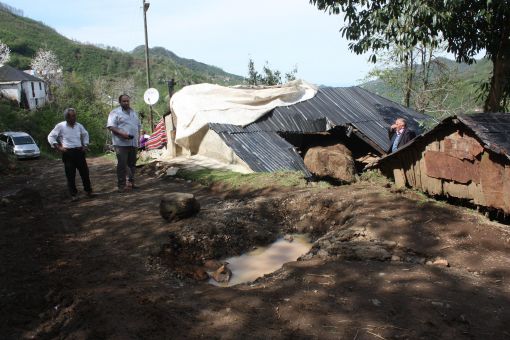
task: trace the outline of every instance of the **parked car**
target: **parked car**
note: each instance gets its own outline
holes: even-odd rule
[[[15,155],[18,159],[25,158],[38,158],[40,155],[40,150],[32,137],[28,133],[22,132],[4,132],[0,134],[0,149],[9,154]]]

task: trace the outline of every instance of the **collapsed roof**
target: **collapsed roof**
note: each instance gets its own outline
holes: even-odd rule
[[[286,141],[280,134],[287,133],[307,134],[325,132],[337,127],[343,127],[355,134],[381,154],[385,154],[390,146],[387,129],[397,118],[402,117],[406,119],[409,127],[418,133],[422,132],[422,123],[436,121],[431,117],[420,113],[384,98],[359,87],[334,88],[330,87],[321,87],[313,98],[292,105],[277,107],[256,121],[244,127],[231,124],[210,123],[209,128],[215,131],[233,151],[255,171],[266,172],[288,170],[301,171],[309,175],[302,158],[296,151],[293,145]]]

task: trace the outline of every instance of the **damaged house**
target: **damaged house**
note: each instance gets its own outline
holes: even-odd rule
[[[420,123],[433,119],[368,91],[359,87],[336,88],[330,87],[316,87],[301,81],[295,81],[276,88],[277,95],[264,93],[273,89],[223,88],[219,86],[206,84],[192,85],[176,93],[171,101],[172,117],[167,116],[167,130],[169,130],[170,150],[172,156],[199,154],[231,164],[240,165],[255,172],[300,171],[309,177],[313,173],[317,175],[335,177],[334,164],[327,169],[313,168],[317,160],[327,158],[332,159],[334,154],[340,154],[341,159],[344,155],[353,159],[363,160],[367,155],[379,156],[385,155],[390,146],[387,130],[397,117],[405,117],[410,127],[418,133],[422,131]],[[202,85],[214,86],[206,89],[206,93],[196,91],[180,96],[181,92],[193,87]],[[326,155],[320,153],[310,158],[310,150],[317,147],[326,147]],[[250,115],[253,108],[259,109],[261,105],[266,107],[250,119],[243,119],[244,115]],[[188,129],[198,120],[202,120],[200,124],[191,129],[191,134],[179,134],[183,130]],[[277,93],[286,87],[293,87],[292,91],[287,88],[285,94]],[[216,103],[224,98],[224,107]],[[236,91],[242,91],[244,95],[237,97]],[[197,108],[197,102],[203,102],[202,108]],[[350,178],[337,178],[348,182]],[[175,125],[174,135],[170,133]],[[339,168],[344,163],[340,159]],[[232,116],[225,120],[223,116]]]
[[[7,65],[0,65],[0,96],[16,102],[22,107],[30,110],[34,110],[45,105],[48,100],[48,96],[46,83],[41,79],[17,69]]]
[[[474,205],[492,208],[510,214],[510,113],[484,113],[473,115],[460,115],[447,118],[431,130],[419,136],[410,143],[396,152],[380,159],[379,166],[385,175],[394,177],[397,187],[411,187],[433,195],[446,196],[470,201]]]

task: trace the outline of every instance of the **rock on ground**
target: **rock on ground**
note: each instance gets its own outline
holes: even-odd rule
[[[174,193],[167,194],[161,199],[160,206],[160,213],[163,218],[169,221],[173,221],[185,218],[192,216],[197,213],[200,209],[200,205],[195,198],[193,194],[185,193],[180,193],[176,192]]]
[[[318,176],[325,177],[331,177],[338,180],[350,183],[355,180],[355,166],[351,151],[347,147],[342,144],[338,144],[325,147],[319,146],[310,148],[306,153],[304,160],[306,167],[313,173]]]

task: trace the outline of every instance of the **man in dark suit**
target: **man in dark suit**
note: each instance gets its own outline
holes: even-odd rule
[[[389,127],[388,131],[388,135],[391,142],[390,149],[388,150],[388,154],[394,152],[409,142],[416,137],[415,131],[408,129],[406,121],[404,118],[397,118],[394,124]]]

